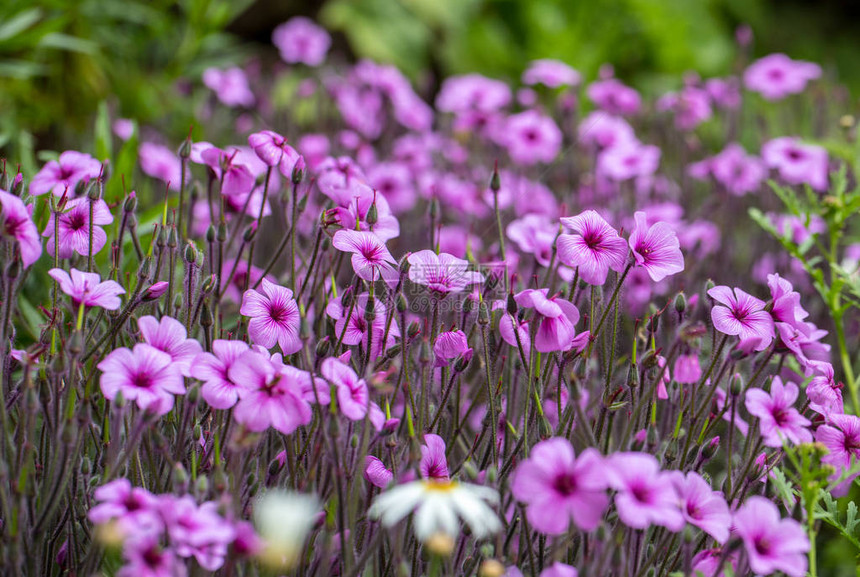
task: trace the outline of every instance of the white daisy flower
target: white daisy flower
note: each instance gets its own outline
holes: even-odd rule
[[[414,510],[414,530],[417,537],[422,542],[439,533],[455,537],[459,534],[460,518],[467,524],[476,538],[480,539],[495,533],[501,529],[501,523],[496,513],[487,503],[496,504],[500,501],[498,492],[491,488],[470,484],[462,484],[455,481],[427,479],[403,484],[386,491],[375,498],[369,513],[370,517],[380,519],[384,526],[392,527]]]
[[[254,505],[254,520],[259,534],[265,544],[259,555],[264,564],[278,568],[292,568],[298,560],[308,534],[317,519],[321,507],[317,496],[285,491],[270,491],[261,496]]]

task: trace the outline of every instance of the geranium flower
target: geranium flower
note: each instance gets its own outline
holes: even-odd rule
[[[603,285],[610,269],[619,272],[623,270],[626,263],[628,252],[627,244],[618,234],[596,211],[587,210],[577,216],[561,218],[561,222],[567,228],[573,230],[574,234],[560,234],[557,241],[558,258],[561,262],[573,268],[578,268],[580,276],[585,282],[594,285]]]
[[[433,344],[433,349],[435,357],[435,367],[448,367],[451,361],[461,357],[470,360],[473,352],[469,346],[466,334],[460,330],[453,330],[440,333]]]
[[[594,82],[589,85],[586,91],[588,97],[601,109],[611,114],[624,115],[630,115],[637,114],[641,106],[641,98],[638,92],[634,89],[625,85],[615,78],[610,76]]]
[[[211,67],[205,70],[202,77],[204,84],[213,91],[220,102],[229,107],[240,107],[251,108],[257,100],[250,88],[246,74],[241,68],[233,67],[223,70]]]
[[[597,172],[601,175],[615,181],[623,181],[638,177],[646,177],[654,174],[658,168],[661,152],[659,148],[653,145],[646,145],[634,140],[620,142],[614,146],[604,149],[598,157]]]
[[[408,276],[413,283],[424,285],[436,292],[443,294],[461,292],[468,286],[479,283],[483,283],[485,279],[481,273],[467,270],[470,263],[446,253],[437,254],[430,250],[424,250],[411,254],[407,259],[410,266]]]
[[[789,184],[796,185],[807,184],[815,190],[824,192],[828,187],[828,155],[826,150],[820,146],[803,144],[798,138],[788,137],[781,137],[768,141],[762,146],[761,153],[762,158],[768,167],[776,169],[781,179]]]
[[[689,472],[685,474],[679,471],[674,471],[669,474],[680,502],[680,510],[686,521],[707,533],[719,543],[724,544],[728,540],[731,523],[731,517],[727,503],[722,493],[712,490],[709,484],[702,476],[695,472]]]
[[[780,571],[791,577],[804,577],[807,569],[807,556],[810,546],[806,533],[800,524],[792,519],[781,519],[777,506],[768,499],[760,496],[750,496],[733,516],[733,531],[743,540],[750,568],[755,574],[766,575]]]
[[[274,28],[272,36],[272,42],[279,50],[281,58],[288,63],[300,63],[313,67],[319,66],[324,60],[331,44],[331,37],[325,30],[306,17],[296,16]]]
[[[711,310],[711,318],[715,328],[723,334],[737,336],[743,341],[754,338],[759,340],[754,350],[761,351],[769,347],[774,337],[774,325],[770,314],[766,311],[764,302],[738,288],[733,289],[726,286],[715,286],[708,291],[708,295],[723,306],[714,306]]]
[[[713,113],[711,106],[711,98],[707,91],[695,86],[688,86],[679,92],[671,92],[664,95],[657,101],[656,106],[657,111],[673,111],[675,118],[675,125],[678,130],[685,131],[693,130],[700,124],[710,119]]]
[[[515,243],[522,252],[534,255],[537,262],[543,266],[549,266],[552,258],[553,244],[556,240],[558,226],[545,215],[535,214],[528,214],[521,218],[513,221],[507,226],[506,233],[509,239]]]
[[[663,526],[672,531],[678,532],[685,526],[685,520],[678,505],[678,497],[667,473],[661,472],[656,458],[649,454],[633,452],[619,452],[612,455],[608,460],[610,466],[607,471],[610,486],[616,490],[615,503],[620,520],[626,525],[635,529],[647,529],[651,524]]]
[[[21,261],[26,268],[36,262],[43,252],[37,228],[31,217],[31,208],[26,207],[20,198],[3,190],[0,190],[0,236],[11,239],[17,243],[21,254]]]
[[[301,157],[297,151],[287,143],[286,138],[270,130],[263,131],[251,134],[248,138],[249,145],[264,164],[270,167],[277,166],[280,173],[286,178],[291,178],[294,168]]]
[[[211,501],[198,505],[190,494],[179,497],[171,495],[161,495],[159,509],[164,520],[170,542],[180,557],[194,557],[203,569],[214,572],[223,565],[229,546],[236,537],[236,531],[232,524],[218,514],[218,503]]]
[[[169,355],[145,343],[138,343],[133,349],[123,348],[115,349],[102,360],[97,366],[102,373],[100,387],[106,399],[113,400],[120,391],[124,399],[135,402],[141,410],[150,410],[160,415],[168,413],[174,405],[174,396],[185,394],[185,387],[182,375]]]
[[[511,116],[507,119],[503,133],[502,144],[506,146],[511,158],[515,163],[526,166],[530,166],[539,162],[548,163],[553,161],[559,152],[561,146],[562,136],[561,131],[552,119],[533,110],[528,110]]]
[[[61,196],[68,188],[70,196],[79,182],[87,182],[91,179],[96,178],[101,174],[101,163],[88,154],[72,151],[64,151],[57,161],[49,161],[43,167],[31,180],[29,190],[31,195],[37,196],[50,192],[55,196]]]
[[[191,366],[191,376],[204,382],[200,390],[205,401],[215,409],[227,409],[235,405],[246,390],[245,384],[234,382],[229,375],[230,368],[243,353],[250,349],[244,341],[216,339],[212,344],[212,353],[202,352],[196,356]]]
[[[374,297],[373,306],[373,321],[367,321],[367,313],[369,293],[362,293],[356,297],[353,306],[346,306],[342,304],[344,298],[330,300],[326,308],[326,314],[335,320],[335,335],[345,344],[351,346],[361,344],[366,348],[369,334],[371,334],[371,359],[376,359],[381,353],[383,349],[383,338],[388,330],[385,348],[395,345],[400,333],[398,323],[394,322],[388,323],[388,310],[385,304],[379,299]]]
[[[138,319],[138,325],[144,342],[170,355],[173,362],[184,376],[190,377],[192,364],[203,349],[197,340],[188,338],[186,328],[180,321],[168,316],[164,316],[159,320],[152,316],[145,316]]]
[[[836,471],[831,477],[833,481],[837,480],[851,467],[852,459],[856,462],[860,460],[860,417],[848,414],[829,414],[827,423],[818,427],[815,434],[815,440],[827,447],[828,453],[822,457],[822,462],[832,465]],[[849,490],[853,480],[858,475],[855,473],[845,480],[832,492],[837,496],[844,496]]]
[[[538,59],[530,62],[528,68],[523,72],[522,79],[523,84],[530,85],[542,84],[550,88],[558,88],[562,86],[578,86],[581,81],[581,74],[563,62],[551,59]]]
[[[59,258],[71,258],[75,252],[82,256],[89,256],[90,244],[90,204],[92,203],[93,224],[92,229],[92,255],[96,254],[103,248],[107,241],[107,234],[101,226],[110,224],[114,221],[110,210],[104,200],[92,201],[85,197],[70,199],[66,204],[64,212],[59,215]],[[48,237],[46,248],[49,254],[54,254],[55,232],[55,213],[51,212],[48,223],[43,233],[43,237]]]
[[[336,358],[328,358],[323,361],[319,372],[335,387],[339,410],[349,419],[355,421],[364,419],[368,411],[369,395],[368,386],[364,379],[360,378],[351,367]]]
[[[690,174],[697,178],[704,178],[708,173],[730,193],[737,196],[741,196],[759,190],[762,183],[767,177],[767,169],[760,158],[747,154],[742,146],[736,143],[731,143],[719,153],[712,158],[690,166]]]
[[[821,74],[821,68],[817,64],[797,60],[793,60],[784,54],[774,53],[759,59],[748,66],[744,73],[743,79],[747,89],[759,93],[767,100],[779,100],[791,94],[797,94],[803,92],[808,82],[819,78]]]
[[[341,251],[352,253],[351,262],[356,275],[365,280],[372,281],[383,279],[397,279],[397,272],[394,267],[396,262],[382,240],[373,232],[342,229],[336,232],[332,240],[332,246]]]
[[[261,283],[262,293],[250,288],[244,294],[240,310],[240,314],[251,318],[248,328],[249,333],[253,342],[267,348],[271,348],[277,343],[284,354],[292,354],[302,349],[302,343],[299,337],[300,319],[299,309],[291,290],[273,283],[264,278]]]
[[[182,165],[180,158],[176,153],[165,146],[149,142],[145,142],[140,145],[138,152],[141,170],[146,174],[163,182],[168,183],[171,190],[178,191],[181,185]]]
[[[421,460],[419,464],[419,472],[424,479],[449,480],[449,473],[446,455],[446,444],[443,438],[435,434],[424,434],[424,443],[421,447]]]
[[[384,489],[390,484],[394,477],[393,473],[385,467],[384,463],[377,457],[370,455],[365,455],[365,466],[363,475],[366,481],[380,489]]]
[[[73,268],[68,273],[62,269],[54,268],[47,273],[58,282],[61,290],[70,297],[73,303],[77,306],[81,303],[88,307],[98,306],[106,310],[116,310],[121,306],[122,302],[118,295],[125,294],[125,290],[117,282],[110,280],[102,282],[98,273],[86,273]]]
[[[637,265],[643,267],[654,282],[658,282],[666,277],[684,271],[684,259],[677,236],[669,224],[662,222],[658,222],[648,227],[646,213],[638,210],[634,215],[635,221],[635,226],[629,238],[628,244],[632,250]]]
[[[751,389],[746,392],[745,405],[750,414],[759,418],[760,431],[765,445],[772,447],[782,447],[785,439],[794,444],[808,443],[812,441],[812,435],[808,429],[811,423],[792,406],[797,399],[799,391],[795,383],[789,382],[784,385],[779,376],[774,376],[772,380],[770,394],[760,389]]]
[[[551,535],[560,535],[568,532],[571,521],[580,529],[590,531],[598,526],[609,503],[606,493],[608,482],[602,457],[596,450],[588,448],[576,457],[572,446],[566,439],[553,438],[541,442],[533,447],[528,458],[517,467],[512,482],[512,492],[517,499],[527,504],[526,513],[530,524],[540,532]]]
[[[535,336],[535,349],[540,352],[566,351],[572,347],[575,334],[574,326],[580,318],[579,312],[575,305],[560,296],[548,297],[548,289],[527,289],[515,295],[515,300],[518,305],[528,308],[534,308],[539,315],[540,325]]]

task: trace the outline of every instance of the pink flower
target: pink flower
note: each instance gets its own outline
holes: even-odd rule
[[[736,143],[731,143],[725,149],[715,156],[705,161],[704,173],[709,173],[729,192],[737,196],[741,196],[759,190],[767,175],[767,170],[763,162],[758,157],[747,155],[742,146]],[[704,174],[693,176],[704,178]]]
[[[422,456],[419,466],[419,471],[422,477],[426,479],[445,480],[449,479],[449,473],[446,456],[446,444],[442,437],[438,435],[429,433],[424,435],[424,443],[421,447],[421,452]]]
[[[591,83],[587,89],[587,95],[599,108],[611,114],[625,115],[637,114],[641,106],[641,98],[636,90],[625,85],[615,78],[610,77]]]
[[[761,155],[765,163],[768,167],[776,169],[781,179],[789,184],[796,185],[807,184],[815,190],[824,192],[828,187],[828,155],[826,150],[820,146],[803,144],[798,138],[790,137],[780,137],[767,142],[762,146]]]
[[[320,372],[331,384],[335,386],[339,410],[349,419],[354,421],[363,420],[368,411],[369,395],[368,386],[364,379],[359,378],[351,367],[336,358],[327,358],[322,363]]]
[[[536,214],[528,214],[522,218],[513,221],[507,226],[506,233],[509,239],[514,242],[523,253],[533,254],[538,263],[548,267],[552,259],[553,247],[556,237],[558,226],[544,215]]]
[[[394,477],[393,473],[385,467],[384,463],[377,457],[370,455],[366,455],[365,460],[365,466],[363,475],[366,481],[378,488],[384,489],[390,484]]]
[[[98,274],[82,272],[72,268],[69,273],[59,268],[53,268],[47,273],[58,282],[61,290],[71,298],[73,303],[78,306],[83,302],[86,307],[98,306],[106,310],[116,310],[121,306],[122,302],[118,295],[124,294],[125,290],[116,282],[110,280],[102,282]]]
[[[643,267],[654,282],[658,282],[666,277],[684,271],[684,259],[677,236],[670,225],[664,222],[658,222],[649,227],[647,223],[646,212],[638,211],[634,214],[635,226],[629,238],[629,245],[632,250],[637,265]]]
[[[764,57],[754,62],[745,70],[743,78],[746,89],[760,93],[766,100],[779,100],[788,95],[801,93],[806,87],[807,83],[820,77],[821,69],[818,65],[813,63],[793,60],[784,54],[776,53]]]
[[[388,310],[385,304],[378,298],[374,298],[373,305],[373,321],[367,321],[368,293],[363,293],[357,296],[353,306],[343,306],[343,295],[340,300],[331,299],[326,308],[326,314],[335,320],[335,335],[345,344],[351,346],[361,344],[367,349],[368,336],[372,330],[371,341],[371,359],[376,359],[382,352],[382,341],[387,329],[388,334],[385,345],[386,348],[393,346],[400,335],[400,331],[397,322],[388,323]]]
[[[815,434],[815,440],[827,447],[828,453],[822,457],[822,462],[832,465],[837,470],[830,479],[836,481],[851,467],[852,461],[860,461],[860,417],[848,414],[829,414],[827,424],[819,426]],[[854,473],[841,483],[833,492],[837,496],[844,496],[850,488],[853,480],[858,475]]]
[[[680,384],[694,384],[698,382],[702,373],[698,355],[692,353],[680,355],[675,362],[673,373],[674,380]]]
[[[596,211],[587,210],[577,216],[561,218],[561,222],[567,228],[573,230],[575,234],[563,234],[558,237],[557,244],[558,257],[561,262],[573,268],[578,268],[580,276],[585,282],[594,285],[604,285],[609,269],[619,272],[623,270],[627,259],[628,251],[627,244],[618,234]]]
[[[332,217],[335,223],[348,230],[372,231],[384,242],[400,235],[399,221],[392,213],[385,197],[378,194],[364,182],[364,177],[357,166],[353,165],[351,160],[344,161],[329,159],[332,163],[326,162],[320,166],[321,173],[317,180],[317,184],[321,192],[334,201],[337,206],[326,213]],[[367,213],[374,204],[376,208],[377,222],[371,226],[367,221]]]
[[[583,118],[579,125],[578,132],[579,142],[590,148],[601,150],[637,141],[633,129],[627,121],[620,117],[608,115],[600,111],[593,111]]]
[[[203,83],[214,92],[217,97],[225,106],[232,107],[238,106],[248,108],[254,105],[256,100],[250,88],[246,74],[241,68],[233,67],[223,70],[212,67],[205,69],[203,75]]]
[[[101,226],[113,223],[113,216],[104,200],[92,201],[85,197],[70,199],[66,204],[65,210],[59,217],[59,258],[71,258],[75,252],[82,256],[88,256],[90,248],[90,202],[93,206],[92,254],[96,255],[107,242],[107,235]],[[55,231],[54,214],[52,211],[47,225],[42,235],[48,238],[46,249],[50,255],[54,253]]]
[[[31,180],[29,190],[31,195],[37,196],[50,192],[55,196],[61,196],[67,188],[70,196],[74,193],[76,185],[80,182],[87,182],[91,179],[96,178],[101,174],[101,163],[89,155],[74,151],[65,151],[59,157],[58,161],[49,161],[43,167]]]
[[[233,409],[233,417],[249,430],[255,432],[261,432],[271,427],[285,434],[291,434],[300,426],[307,424],[312,420],[312,410],[303,390],[312,388],[311,377],[308,373],[287,365],[276,366],[267,356],[251,349],[238,357],[229,369],[228,374],[230,381],[241,384],[247,389]]]
[[[369,184],[380,194],[384,196],[392,210],[396,213],[404,212],[414,207],[417,199],[414,181],[410,169],[405,163],[395,162],[381,162],[368,169],[367,175]]]
[[[522,74],[522,82],[527,85],[531,85],[542,84],[550,88],[557,88],[563,86],[578,86],[581,81],[581,74],[563,62],[551,59],[541,59],[530,62],[528,69]]]
[[[711,310],[711,317],[715,328],[724,334],[738,336],[742,341],[753,338],[759,339],[755,350],[760,351],[769,347],[774,337],[774,325],[770,314],[765,310],[765,303],[759,299],[737,288],[732,289],[726,286],[718,286],[708,290],[708,295],[718,302],[726,306],[714,306]]]
[[[255,183],[255,178],[248,165],[238,160],[239,150],[234,150],[229,153],[210,145],[200,153],[200,161],[210,167],[222,184],[221,193],[227,197],[247,195],[253,191]]]
[[[125,543],[123,549],[123,556],[127,563],[116,572],[117,577],[186,577],[188,573],[185,563],[177,557],[173,549],[163,547],[160,541],[158,533],[133,534]]]
[[[243,383],[237,383],[231,380],[229,376],[230,369],[239,357],[250,348],[243,341],[215,339],[212,345],[212,353],[202,352],[196,356],[191,367],[191,376],[204,382],[201,388],[201,394],[209,405],[217,409],[227,409],[233,407],[246,390]]]
[[[146,141],[139,146],[139,157],[141,169],[144,173],[165,183],[169,183],[171,190],[178,191],[181,185],[182,165],[179,157],[175,152],[164,146]]]
[[[169,355],[145,343],[139,343],[131,350],[127,348],[119,348],[114,350],[96,366],[103,372],[99,384],[106,399],[113,400],[120,391],[124,399],[135,402],[143,410],[151,410],[160,415],[164,415],[172,409],[174,402],[174,395],[181,395],[185,393],[185,387],[182,376]]]
[[[578,570],[572,566],[559,562],[554,562],[553,564],[547,567],[541,572],[539,577],[578,577]]]
[[[560,535],[569,531],[571,520],[579,529],[590,531],[598,527],[609,502],[606,492],[608,481],[602,457],[596,450],[589,448],[576,457],[570,442],[561,438],[551,438],[535,445],[528,458],[517,467],[512,482],[512,491],[515,498],[527,504],[526,514],[530,524],[540,532],[551,535]]]
[[[755,574],[768,575],[780,570],[790,577],[802,577],[806,574],[807,564],[806,554],[809,550],[810,546],[807,536],[800,524],[792,519],[781,519],[776,505],[768,499],[760,496],[750,496],[733,516],[733,530],[743,540],[750,567]]]
[[[261,283],[262,293],[252,289],[247,290],[244,294],[240,310],[240,314],[251,318],[248,328],[249,333],[254,343],[270,349],[277,343],[284,354],[292,354],[303,348],[299,337],[300,319],[299,309],[291,290],[273,283],[264,278]]]
[[[678,506],[678,497],[667,473],[661,473],[657,459],[650,454],[634,452],[620,452],[612,455],[609,459],[610,466],[608,470],[610,486],[616,490],[615,503],[620,520],[626,525],[635,529],[645,529],[652,524],[663,526],[672,531],[679,531],[685,526],[685,520]]]
[[[161,495],[159,508],[165,523],[170,542],[180,557],[194,557],[203,569],[214,572],[223,565],[227,552],[228,545],[232,543],[236,536],[236,532],[232,524],[218,514],[218,504],[212,500],[198,506],[191,495],[176,497],[172,495]]]
[[[695,472],[688,472],[685,476],[680,470],[669,473],[680,502],[680,510],[686,521],[707,533],[719,543],[724,544],[728,540],[731,523],[731,517],[728,506],[722,493],[712,490],[708,482]]]
[[[160,321],[152,316],[145,316],[138,319],[138,325],[144,342],[170,355],[173,362],[185,377],[191,377],[191,366],[197,356],[202,350],[198,341],[187,338],[187,333],[184,325],[174,318],[167,316],[162,317]]]
[[[471,110],[476,110],[484,112],[495,112],[508,105],[512,98],[511,89],[505,82],[488,78],[479,74],[469,74],[449,77],[443,82],[436,100],[436,108],[442,112],[449,112],[460,113]]]
[[[714,78],[708,79],[705,83],[705,88],[717,107],[729,110],[735,110],[740,107],[741,102],[740,83],[737,77],[729,77],[725,78]]]
[[[331,44],[331,39],[328,33],[322,28],[318,26],[308,18],[299,16],[292,18],[276,27],[272,35],[272,42],[279,49],[281,57],[286,63],[302,63],[312,67],[320,66],[324,60]]]
[[[553,161],[559,152],[563,135],[558,127],[552,119],[534,110],[528,110],[509,117],[506,121],[501,144],[507,147],[512,160],[516,163],[525,166],[529,166],[539,162],[548,163]]]
[[[580,315],[575,305],[560,296],[548,297],[548,289],[527,289],[515,295],[515,300],[518,305],[528,308],[534,308],[539,316],[540,324],[535,337],[535,349],[540,352],[566,351],[572,347],[575,334],[574,325],[578,322]]]
[[[130,524],[134,522],[135,517],[142,515],[151,515],[156,509],[158,499],[148,491],[141,488],[133,487],[128,479],[120,478],[99,487],[94,493],[95,500],[100,502],[89,510],[87,516],[94,524],[102,524],[115,519],[121,519]]]
[[[659,164],[661,152],[658,147],[651,145],[645,145],[635,140],[621,142],[614,146],[603,150],[599,155],[597,170],[599,174],[607,177],[612,180],[619,181],[628,180],[632,178],[653,175],[656,171]]]
[[[528,358],[530,353],[530,346],[529,325],[526,320],[514,316],[506,311],[506,305],[505,301],[497,301],[492,309],[501,308],[503,312],[500,318],[498,327],[501,336],[504,341],[518,351],[520,346],[522,346],[525,357]],[[519,337],[519,343],[518,345],[517,334]]]
[[[810,361],[807,366],[807,376],[812,376],[806,390],[806,395],[810,402],[810,408],[819,413],[826,415],[833,413],[844,413],[842,390],[842,384],[835,381],[834,369],[831,363],[816,361]]]
[[[286,178],[291,178],[293,170],[300,157],[299,153],[287,143],[286,138],[270,130],[263,131],[251,134],[248,138],[249,145],[260,159],[269,167],[277,166],[281,174]]]
[[[31,217],[31,209],[24,205],[23,201],[18,197],[0,189],[0,236],[14,240],[18,245],[24,267],[28,267],[38,260],[42,253],[42,248],[37,228]]]
[[[437,254],[430,250],[423,250],[411,254],[407,259],[410,266],[408,275],[410,280],[414,283],[426,286],[436,292],[444,294],[461,292],[468,286],[484,282],[485,278],[481,273],[468,270],[469,263],[446,253]]]
[[[784,440],[789,441],[793,444],[807,443],[812,441],[812,435],[808,429],[811,423],[792,406],[797,399],[799,391],[796,384],[789,382],[784,385],[778,375],[774,376],[771,385],[770,394],[760,389],[751,389],[746,392],[745,405],[750,414],[759,418],[760,431],[765,445],[772,447],[782,447]]]
[[[449,362],[461,357],[467,360],[471,359],[473,351],[468,345],[468,341],[465,333],[460,330],[452,330],[454,331],[443,332],[438,335],[436,340],[433,345],[436,367],[445,367],[449,366]]]
[[[332,246],[341,251],[352,253],[351,261],[356,275],[364,280],[373,281],[384,279],[396,279],[398,274],[394,267],[396,262],[382,240],[374,232],[342,229],[336,232],[332,240]]]
[[[706,90],[693,86],[688,86],[677,93],[667,93],[658,100],[656,105],[657,111],[672,111],[675,116],[675,125],[678,130],[685,131],[693,130],[700,124],[710,119],[713,113],[711,107],[710,96]]]

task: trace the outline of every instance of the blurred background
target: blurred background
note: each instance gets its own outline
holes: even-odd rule
[[[94,114],[101,103],[109,104],[114,114],[146,123],[156,122],[166,135],[181,139],[193,118],[185,100],[175,97],[198,82],[206,67],[248,63],[259,58],[276,58],[270,40],[273,27],[293,16],[304,15],[318,20],[335,35],[334,59],[351,60],[366,57],[396,64],[414,80],[423,96],[431,98],[441,76],[472,71],[514,80],[532,58],[561,58],[592,80],[601,64],[612,62],[617,75],[649,94],[678,87],[683,72],[695,71],[704,76],[729,75],[744,61],[735,38],[739,26],[748,24],[753,36],[749,57],[780,51],[822,64],[829,78],[846,84],[855,93],[860,87],[860,59],[856,58],[858,43],[853,24],[860,13],[860,4],[834,0],[607,0],[598,2],[551,0],[0,0],[0,152],[13,159],[43,148],[62,150],[62,145],[92,131]]]

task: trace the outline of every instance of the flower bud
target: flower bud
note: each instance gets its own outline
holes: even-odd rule
[[[677,313],[681,315],[685,312],[687,305],[687,301],[684,292],[679,292],[676,296],[674,300],[674,308]]]
[[[257,222],[255,221],[248,225],[243,232],[243,240],[247,245],[254,241],[258,228]]]
[[[89,183],[87,191],[87,196],[90,201],[94,202],[100,199],[101,195],[101,192],[98,179],[92,179]]]
[[[11,194],[15,195],[20,197],[23,191],[23,173],[17,173],[13,180],[12,185],[9,190]]]
[[[487,305],[486,301],[482,300],[479,305],[479,308],[477,321],[482,327],[486,327],[490,322],[490,318],[489,309]]]
[[[409,339],[414,339],[419,335],[420,331],[420,326],[418,322],[413,320],[414,321],[410,322],[407,328],[407,335]]]
[[[703,460],[710,460],[716,453],[719,447],[720,441],[720,436],[716,436],[711,439],[702,447],[701,452],[701,456]]]
[[[144,291],[141,297],[142,302],[151,302],[156,300],[162,296],[167,290],[170,284],[166,281],[160,281],[153,284]]]
[[[207,243],[211,244],[215,242],[216,238],[216,230],[213,224],[210,223],[207,229],[206,234],[206,239]]]
[[[130,213],[135,211],[137,204],[136,191],[131,191],[127,196],[123,204],[123,212]]]
[[[496,165],[492,174],[490,181],[489,187],[494,193],[498,193],[501,187],[500,176],[498,170],[498,166]]]
[[[304,178],[304,176],[306,169],[306,164],[303,156],[299,156],[299,157],[293,167],[291,175],[291,180],[292,184],[297,185],[301,183]]]
[[[192,146],[192,142],[190,136],[183,141],[178,151],[178,155],[181,159],[186,160],[191,157]]]
[[[191,241],[187,241],[187,243],[184,250],[183,257],[186,263],[190,265],[194,265],[196,261],[197,257],[197,251],[195,246]]]
[[[406,297],[401,293],[397,294],[396,307],[398,313],[405,313],[408,308],[408,303]]]
[[[209,483],[208,479],[206,475],[199,475],[196,482],[195,490],[197,494],[202,496],[207,494],[209,489]]]
[[[315,356],[320,359],[327,357],[329,353],[331,347],[329,338],[327,337],[317,342],[315,349]]]
[[[365,219],[368,225],[372,226],[376,224],[378,220],[378,211],[377,206],[375,200],[374,201],[369,208],[366,214],[366,218]]]

